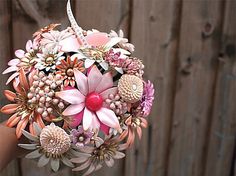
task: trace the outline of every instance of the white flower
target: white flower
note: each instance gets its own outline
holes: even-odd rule
[[[134,45],[130,43],[128,43],[128,39],[126,38],[124,38],[124,34],[122,30],[119,30],[119,33],[114,32],[116,31],[111,30],[110,35],[112,37],[116,37],[121,38],[121,40],[118,44],[120,47],[126,50],[129,50],[130,52],[134,52]]]
[[[35,65],[35,69],[36,68],[40,70],[46,69],[44,70],[49,71],[51,70],[52,71],[56,69],[56,65],[60,64],[61,63],[60,61],[66,57],[62,56],[65,53],[61,52],[59,52],[58,53],[57,48],[52,49],[48,48],[50,49],[43,48],[42,51],[44,53],[40,53],[36,55],[38,56],[37,62],[39,62]]]
[[[43,47],[44,48],[53,48],[57,47],[57,48],[61,47],[61,42],[66,39],[72,36],[73,34],[66,29],[67,30],[60,31],[52,30],[48,32],[42,34],[42,38],[43,37],[40,42],[40,43]]]

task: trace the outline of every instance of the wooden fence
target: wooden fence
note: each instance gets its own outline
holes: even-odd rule
[[[114,168],[110,169],[106,168],[93,175],[100,176],[211,176],[236,176],[236,63],[236,0],[74,0],[72,2],[77,19],[81,26],[86,29],[94,28],[108,32],[112,29],[123,29],[126,35],[136,47],[135,55],[143,59],[146,69],[146,74],[145,78],[153,81],[156,89],[156,98],[149,122],[149,127],[144,132],[142,140],[136,143],[135,147],[128,151],[125,159],[115,164]],[[61,23],[63,28],[69,25],[66,13],[66,0],[0,0],[0,44],[1,72],[6,68],[6,64],[13,56],[15,49],[24,48],[26,41],[31,38],[32,33],[38,29],[52,22]],[[49,168],[38,169],[35,162],[23,159],[13,161],[0,175],[5,176],[52,176],[56,175],[60,176],[79,175],[79,173],[72,173],[69,169],[65,168],[57,174],[51,172]],[[1,76],[0,87],[5,90],[6,76]],[[6,104],[6,99],[1,95],[0,105]]]

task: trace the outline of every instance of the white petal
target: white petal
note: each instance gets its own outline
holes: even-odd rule
[[[43,154],[39,153],[39,150],[36,150],[26,155],[25,158],[32,159],[38,158]]]
[[[107,64],[104,60],[103,62],[99,63],[101,67],[105,70],[108,70],[109,67],[108,62]]]
[[[87,57],[85,56],[81,53],[75,53],[77,54],[73,54],[71,57],[71,59],[73,62],[75,58],[80,59],[85,59]]]
[[[92,112],[86,108],[84,109],[83,122],[83,128],[84,130],[88,130],[90,127],[92,123],[93,116],[93,112]]]
[[[111,38],[111,39],[104,47],[104,48],[109,50],[111,48],[115,45],[119,43],[122,39],[123,38],[118,37],[115,37]]]
[[[87,59],[85,61],[85,68],[89,68],[91,66],[95,63],[95,60]]]
[[[122,68],[116,67],[115,66],[115,71],[116,69],[118,73],[119,72],[121,74],[123,74],[124,73]]]
[[[105,108],[101,108],[100,110],[96,111],[96,113],[100,121],[104,124],[112,128],[119,129],[120,127],[118,119],[114,112],[112,110]]]
[[[60,161],[59,159],[51,159],[51,167],[54,172],[58,171],[60,164],[59,160]]]
[[[105,162],[106,163],[108,167],[112,167],[114,164],[114,159],[110,158],[108,159],[106,159]]]
[[[46,165],[47,163],[48,165],[48,163],[50,159],[51,158],[49,158],[44,155],[42,155],[39,160],[37,165],[39,166],[37,167],[42,167]]]
[[[128,51],[124,49],[120,48],[117,48],[113,49],[115,53],[119,52],[124,55],[128,55],[132,54]]]

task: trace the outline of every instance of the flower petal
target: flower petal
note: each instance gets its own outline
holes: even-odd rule
[[[116,151],[114,156],[112,157],[115,159],[120,159],[125,157],[125,154],[121,152],[117,151]]]
[[[70,161],[74,163],[82,163],[86,161],[86,159],[87,161],[89,157],[83,156],[85,157],[82,156],[77,158],[72,158]]]
[[[67,158],[63,156],[62,156],[61,160],[66,166],[70,167],[74,167],[74,164]]]
[[[77,85],[78,88],[83,95],[87,95],[88,91],[88,83],[87,78],[83,73],[76,69],[74,69],[74,74]]]
[[[50,158],[45,156],[46,155],[42,155],[39,160],[37,165],[38,167],[42,167],[46,165],[47,165],[50,160]]]
[[[20,60],[17,58],[10,60],[8,63],[9,66],[15,66],[20,63]]]
[[[73,120],[70,125],[72,128],[75,128],[80,125],[83,118],[84,111],[82,111],[80,112],[73,117]]]
[[[4,94],[9,101],[14,101],[16,97],[16,94],[13,92],[8,90],[4,90]]]
[[[104,98],[102,99],[107,99],[110,94],[116,95],[118,90],[117,87],[113,87],[113,88],[108,89],[100,93],[100,95]]]
[[[101,46],[107,44],[110,40],[106,33],[96,32],[97,33],[93,33],[86,36],[85,38],[89,45],[94,46]]]
[[[5,106],[1,108],[1,112],[6,114],[10,114],[15,113],[16,110],[19,105],[17,104],[7,104],[9,105],[5,105]]]
[[[6,83],[6,86],[8,84],[20,74],[17,72],[16,72],[12,74],[8,79]]]
[[[27,138],[32,141],[38,142],[39,140],[39,138],[35,136],[24,130],[22,130],[22,134]]]
[[[106,135],[110,135],[109,134],[110,127],[109,127],[106,125],[100,122],[100,128]]]
[[[94,92],[98,85],[102,79],[103,77],[101,73],[95,65],[90,71],[88,75],[88,83],[89,93]]]
[[[29,52],[30,52],[31,48],[32,48],[33,44],[31,40],[28,40],[26,44],[26,51]]]
[[[2,74],[5,74],[19,70],[18,69],[18,67],[16,66],[13,66],[9,67],[5,70],[4,70]]]
[[[85,98],[84,95],[79,92],[79,90],[75,89],[68,89],[70,90],[59,91],[61,92],[56,92],[56,96],[62,99],[71,104],[79,104],[83,102],[84,102]]]
[[[93,171],[95,171],[96,168],[94,164],[91,164],[89,168],[83,175],[86,176],[90,175]]]
[[[85,104],[83,103],[79,104],[76,104],[68,106],[63,112],[64,117],[65,116],[68,116],[77,114],[81,112],[85,106]]]
[[[104,61],[99,63],[101,67],[105,70],[108,70],[109,66],[107,62]]]
[[[26,90],[30,89],[29,88],[29,86],[26,75],[23,69],[20,69],[20,73],[19,77],[20,81],[20,85]]]
[[[11,127],[15,126],[20,120],[21,118],[21,116],[17,116],[17,113],[13,114],[7,121],[6,126]]]
[[[29,150],[33,150],[37,149],[37,144],[18,144],[19,147]]]
[[[20,58],[24,57],[25,51],[24,51],[20,49],[15,51],[15,56],[19,58]]]
[[[25,119],[20,120],[16,128],[16,135],[19,140],[20,136],[21,138],[22,132],[25,128],[28,123],[29,120],[28,117],[23,118]]]
[[[80,46],[80,45],[77,39],[73,36],[70,37],[65,39],[59,42],[59,44],[61,47],[61,51],[66,52],[77,52],[79,50]]]
[[[84,164],[83,164],[78,167],[77,167],[71,170],[74,171],[80,171],[85,169],[91,164],[91,160],[86,161]]]
[[[96,115],[96,114],[93,113],[92,121],[90,129],[93,130],[101,128],[100,127],[100,123]]]
[[[92,66],[95,62],[95,60],[90,59],[86,59],[85,62],[85,68],[88,68]]]
[[[88,130],[91,126],[93,117],[93,113],[89,110],[86,108],[84,109],[83,122],[83,128],[84,130]]]
[[[112,167],[114,164],[114,159],[110,157],[111,158],[107,158],[105,161],[105,162],[108,167]]]
[[[120,129],[120,125],[117,117],[113,111],[109,109],[105,108],[102,107],[100,110],[96,111],[96,113],[100,121],[104,124],[112,128],[119,129]]]
[[[25,158],[32,159],[39,158],[42,154],[38,151],[40,150],[36,150],[26,155]]]
[[[102,76],[102,79],[98,85],[95,91],[99,93],[107,89],[112,87],[113,85],[113,81],[112,76],[110,72],[107,73]]]
[[[50,163],[51,167],[54,172],[58,171],[60,164],[59,160],[60,161],[58,158],[52,159],[54,158],[52,158]]]

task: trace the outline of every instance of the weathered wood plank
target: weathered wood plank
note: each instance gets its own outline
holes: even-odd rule
[[[128,4],[129,0],[113,0],[108,2],[107,0],[77,0],[76,3],[76,15],[80,26],[83,28],[87,30],[96,29],[100,31],[109,32],[111,31],[109,30],[119,30],[120,28],[127,20],[126,16],[128,16],[128,12],[129,8]]]
[[[2,0],[1,2],[0,0],[0,39],[1,37],[0,44],[0,56],[1,60],[0,73],[2,73],[7,67],[7,63],[11,58],[12,56],[11,51],[12,53],[11,38],[11,2],[6,0]],[[7,76],[2,76],[1,74],[1,79],[0,84],[1,88],[0,101],[0,105],[1,107],[7,103],[8,102],[5,97],[2,93],[3,90],[8,88],[6,85]],[[2,114],[1,114],[0,118],[0,122],[1,122],[7,118],[7,116]]]
[[[169,142],[170,128],[174,94],[176,58],[178,45],[180,13],[180,0],[157,1],[153,0],[149,1],[135,0],[132,5],[132,11],[131,42],[135,44],[136,48],[135,54],[139,58],[143,59],[145,66],[145,78],[153,81],[156,89],[156,98],[149,121],[149,129],[145,130],[142,140],[135,146],[137,147],[129,152],[129,162],[126,163],[126,175],[138,176],[147,175],[157,175],[164,176],[166,173],[166,167]]]
[[[234,101],[236,97],[236,61],[236,29],[236,23],[235,19],[236,3],[235,1],[226,1],[224,20],[223,34],[222,39],[222,47],[221,49],[222,53],[219,59],[219,68],[217,78],[216,90],[215,93],[214,108],[212,116],[212,124],[210,132],[210,137],[208,150],[207,161],[205,176],[212,176],[210,175],[219,176],[230,176],[230,172],[235,162],[234,154],[236,138],[236,112],[235,105]]]
[[[205,149],[206,145],[208,128],[211,120],[210,116],[212,105],[215,82],[217,67],[217,60],[220,43],[222,7],[222,1],[216,1],[206,0],[204,1],[183,1],[182,6],[181,19],[180,40],[178,58],[178,71],[176,79],[176,84],[175,101],[173,116],[169,158],[168,167],[168,176],[202,176],[204,167]]]

